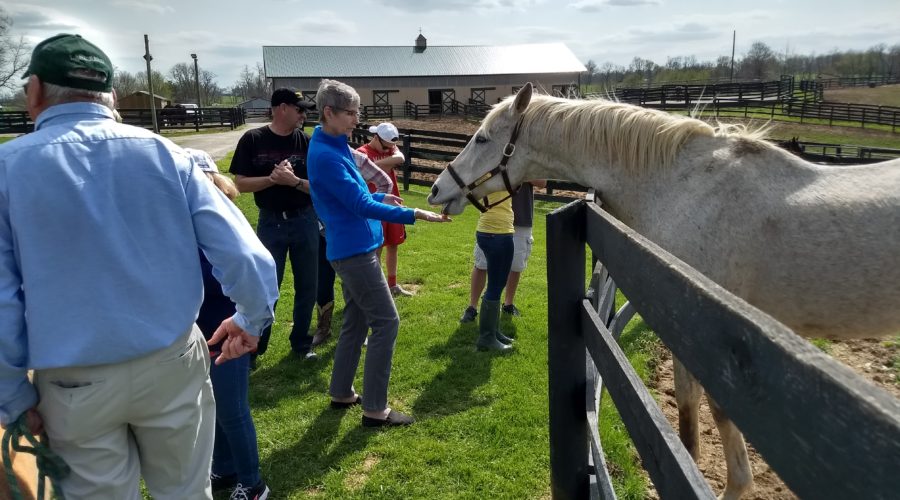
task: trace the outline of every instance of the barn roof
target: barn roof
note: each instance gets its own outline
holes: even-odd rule
[[[263,46],[263,56],[266,76],[270,78],[283,78],[414,77],[584,72],[586,68],[564,43],[545,43],[501,46],[428,46],[424,51],[417,51],[414,46]]]

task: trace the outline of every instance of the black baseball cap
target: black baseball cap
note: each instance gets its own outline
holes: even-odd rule
[[[299,92],[289,88],[279,88],[274,91],[271,98],[271,107],[275,107],[281,104],[288,104],[300,107],[304,110],[312,110],[316,108],[315,103],[305,100]]]

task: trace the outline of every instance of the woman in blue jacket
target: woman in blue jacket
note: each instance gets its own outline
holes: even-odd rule
[[[321,80],[315,102],[320,112],[320,125],[315,129],[310,142],[307,161],[311,196],[316,212],[326,227],[327,257],[342,280],[345,305],[340,336],[337,343],[330,390],[332,408],[347,408],[360,403],[363,409],[362,425],[369,427],[408,425],[414,422],[413,417],[388,408],[387,395],[394,346],[399,326],[399,317],[376,253],[383,242],[382,221],[412,225],[416,219],[434,222],[446,222],[451,219],[433,212],[403,207],[400,197],[382,193],[370,194],[364,180],[356,167],[346,140],[359,122],[360,97],[351,86],[332,80]],[[363,398],[354,390],[353,382],[369,327],[373,330],[369,339],[363,379]]]

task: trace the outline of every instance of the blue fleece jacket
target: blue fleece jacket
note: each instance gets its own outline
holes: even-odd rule
[[[310,140],[307,163],[311,196],[317,215],[325,225],[327,247],[326,256],[329,261],[339,260],[373,251],[383,244],[382,221],[405,224],[415,224],[415,214],[413,209],[388,205],[380,202],[385,198],[383,193],[370,194],[366,184],[354,163],[345,135],[331,136],[317,125]]]

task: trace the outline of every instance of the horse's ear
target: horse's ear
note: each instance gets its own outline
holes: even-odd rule
[[[518,115],[524,112],[530,102],[533,91],[533,85],[528,81],[518,92],[512,107]]]

